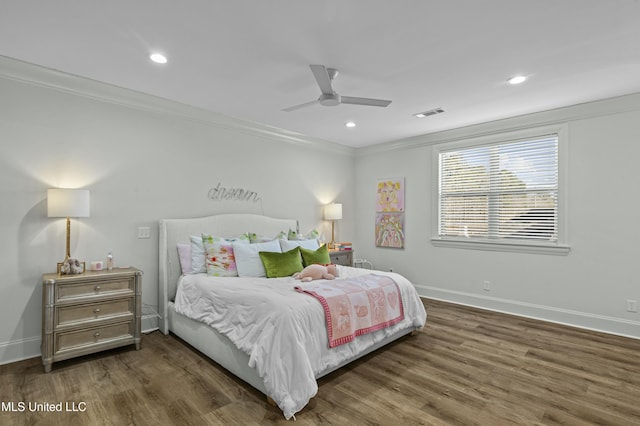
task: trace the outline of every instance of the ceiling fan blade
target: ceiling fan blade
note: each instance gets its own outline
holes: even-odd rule
[[[322,65],[315,65],[311,64],[310,67],[316,80],[318,85],[320,88],[322,93],[330,95],[334,93],[332,86],[330,77],[326,67]]]
[[[282,111],[289,112],[304,108],[318,103],[318,100],[314,100],[314,101],[309,102],[293,106],[283,109],[282,110]]]
[[[393,101],[376,99],[356,97],[345,96],[341,96],[341,104],[350,104],[372,106],[382,107],[386,107]]]

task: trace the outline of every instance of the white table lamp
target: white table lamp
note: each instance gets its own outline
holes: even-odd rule
[[[334,230],[335,220],[339,220],[342,219],[342,204],[338,203],[330,203],[332,204],[325,205],[323,215],[325,220],[330,220],[332,223],[332,237],[330,245],[330,249],[335,247],[335,237]]]
[[[48,189],[47,198],[47,209],[48,217],[66,217],[67,222],[66,229],[66,254],[64,262],[58,264],[58,272],[63,263],[68,262],[70,258],[70,217],[89,217],[90,213],[90,194],[89,190],[73,189]]]

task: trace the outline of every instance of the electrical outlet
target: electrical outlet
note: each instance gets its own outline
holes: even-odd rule
[[[638,307],[637,302],[636,300],[632,300],[628,299],[630,300],[626,300],[627,311],[637,313],[638,311]]]
[[[150,237],[150,228],[148,227],[138,227],[138,231],[137,238],[140,239],[149,239]]]
[[[491,290],[491,282],[485,280],[483,283],[483,290],[488,292],[489,291]]]

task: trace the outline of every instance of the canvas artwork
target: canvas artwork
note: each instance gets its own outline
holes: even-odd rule
[[[404,212],[404,178],[393,178],[387,179],[379,180],[377,184],[376,207],[376,212]]]
[[[380,247],[399,248],[404,248],[404,242],[405,238],[404,231],[404,213],[377,213],[375,222],[376,246]]]
[[[404,230],[404,217],[405,211],[404,188],[404,178],[392,178],[379,180],[377,184],[376,203],[375,237],[377,247],[404,248],[405,237]]]

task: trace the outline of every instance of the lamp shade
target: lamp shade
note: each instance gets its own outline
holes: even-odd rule
[[[90,213],[90,191],[79,189],[48,189],[47,198],[47,209],[48,217],[89,217]]]
[[[326,205],[324,208],[324,219],[327,220],[338,220],[342,219],[342,204],[338,203],[333,203]]]

